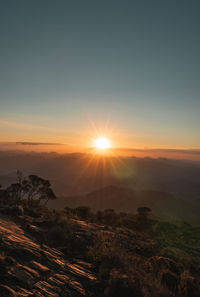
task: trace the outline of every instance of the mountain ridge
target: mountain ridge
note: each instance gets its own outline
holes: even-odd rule
[[[52,208],[61,209],[67,206],[69,207],[88,206],[94,211],[109,209],[114,209],[115,211],[122,212],[136,213],[138,208],[144,206],[150,207],[155,215],[159,216],[164,219],[177,220],[187,220],[193,223],[200,224],[199,215],[200,208],[169,193],[161,191],[149,190],[137,191],[129,188],[111,185],[110,185],[103,188],[95,190],[83,195],[63,197],[64,198],[57,198],[56,203],[53,201],[49,202],[49,207]]]

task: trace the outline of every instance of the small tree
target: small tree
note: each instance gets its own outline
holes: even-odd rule
[[[9,199],[12,204],[17,204],[15,205],[19,204],[19,203],[21,199],[21,187],[19,183],[14,183],[12,184],[8,187],[7,187],[6,191],[8,195]]]
[[[86,206],[80,206],[76,208],[75,207],[75,212],[79,218],[83,219],[84,220],[88,219],[90,215],[90,208]]]
[[[103,212],[100,210],[96,212],[95,219],[97,222],[97,223],[101,224],[103,221]]]
[[[9,200],[8,202],[9,199],[8,194],[6,190],[2,188],[2,185],[0,185],[0,203],[1,205],[8,204]]]
[[[74,209],[66,206],[64,209],[65,213],[67,217],[73,217],[74,215]]]
[[[28,206],[33,206],[34,203],[39,204],[40,204],[42,200],[44,201],[44,205],[47,205],[46,204],[49,200],[56,199],[56,197],[52,189],[49,181],[37,176],[38,175],[29,175],[28,179],[23,179],[21,172],[17,171],[17,183],[12,184],[8,187],[7,187],[6,191],[10,201],[16,205],[22,203],[22,201],[27,201]]]
[[[103,220],[104,224],[114,226],[112,225],[116,225],[117,218],[117,214],[115,213],[114,209],[108,209],[104,210],[103,216]]]
[[[50,200],[56,199],[56,197],[52,189],[49,181],[35,175],[30,175],[28,181],[28,183],[25,183],[25,186],[27,190],[27,197],[30,204],[35,200],[38,200],[39,204],[43,200],[45,201],[44,206]]]
[[[143,219],[148,217],[149,212],[151,212],[151,209],[147,207],[141,207],[137,209],[139,216],[143,218]]]
[[[151,209],[147,207],[141,207],[137,209],[138,215],[138,222],[140,226],[140,227],[144,228],[147,227],[148,220],[148,216],[151,211]]]

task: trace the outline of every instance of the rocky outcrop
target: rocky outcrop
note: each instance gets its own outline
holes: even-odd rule
[[[147,234],[131,228],[101,225],[94,222],[83,221],[76,218],[72,218],[53,212],[44,213],[40,216],[19,213],[7,215],[4,211],[0,216],[0,297],[103,297],[119,297],[124,296],[129,297],[166,297],[170,296],[185,297],[200,297],[200,283],[198,262],[193,274],[189,269],[183,270],[182,263],[159,251],[158,243]]]
[[[0,274],[1,278],[0,293],[0,297],[30,297],[78,297],[91,295],[89,290],[93,289],[97,281],[90,269],[91,268],[89,263],[78,261],[70,263],[65,258],[62,252],[38,242],[18,224],[4,216],[0,216]]]

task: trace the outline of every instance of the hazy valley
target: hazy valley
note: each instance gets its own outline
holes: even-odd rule
[[[112,208],[119,212],[122,211],[135,213],[138,207],[143,206],[147,206],[153,209],[155,215],[172,220],[186,220],[197,223],[199,222],[200,202],[200,163],[192,161],[128,157],[114,158],[99,157],[95,158],[91,155],[85,154],[70,154],[60,155],[56,153],[38,153],[16,152],[1,152],[0,155],[1,168],[0,173],[0,183],[4,185],[15,182],[16,176],[16,171],[19,170],[26,176],[30,174],[36,174],[44,178],[49,179],[57,196],[56,202],[50,202],[49,207],[57,209],[61,209],[66,206],[75,207],[85,205],[89,206],[94,210]]]

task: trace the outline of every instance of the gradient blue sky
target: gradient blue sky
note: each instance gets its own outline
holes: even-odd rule
[[[200,1],[187,0],[120,0],[31,0],[19,1],[1,0],[0,7],[0,141],[24,141],[61,142],[77,146],[88,145],[89,138],[96,133],[94,127],[107,133],[119,147],[151,147],[200,148]]]

